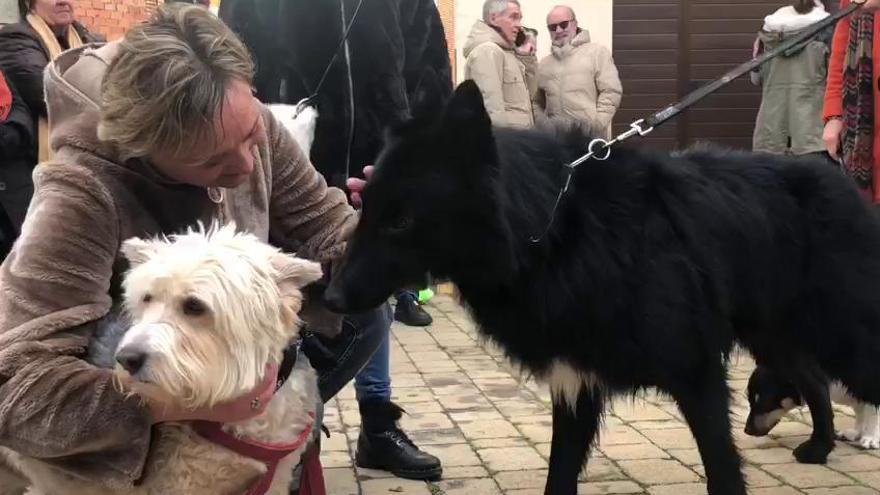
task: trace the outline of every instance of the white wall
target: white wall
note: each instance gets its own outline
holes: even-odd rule
[[[593,41],[612,48],[612,23],[613,17],[612,8],[613,0],[520,0],[523,13],[523,25],[539,30],[537,55],[539,59],[549,54],[550,50],[550,40],[546,25],[546,16],[552,7],[559,4],[565,4],[571,6],[575,11],[581,27],[589,30]],[[483,0],[457,0],[455,6],[456,11],[455,26],[457,81],[463,80],[464,60],[461,52],[471,28],[476,20],[481,19]]]
[[[0,0],[0,24],[18,22],[20,18],[19,15],[17,0]]]

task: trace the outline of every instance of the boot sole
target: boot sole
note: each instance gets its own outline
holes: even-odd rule
[[[367,463],[356,461],[356,465],[361,468],[381,470],[390,472],[397,477],[406,479],[424,481],[437,481],[441,479],[442,475],[442,465],[435,468],[429,468],[422,470],[398,469],[392,469],[387,466],[379,464]]]

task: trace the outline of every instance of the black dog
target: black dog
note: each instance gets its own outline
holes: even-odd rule
[[[808,380],[815,369],[843,382],[854,394],[871,403],[880,403],[880,293],[875,288],[880,276],[880,221],[843,174],[827,165],[783,157],[706,149],[673,155],[615,145],[608,161],[589,161],[577,168],[549,231],[541,238],[570,161],[585,153],[584,137],[492,128],[478,87],[471,80],[462,84],[445,108],[428,108],[406,126],[393,130],[363,196],[364,208],[344,265],[339,267],[324,297],[330,308],[343,312],[357,312],[380,304],[397,288],[422,279],[425,272],[454,281],[483,333],[498,341],[510,357],[550,382],[555,392],[550,468],[546,494],[575,495],[578,475],[596,436],[605,402],[612,395],[654,386],[674,397],[696,439],[712,494],[746,494],[739,457],[730,433],[726,360],[735,340],[773,368],[799,370],[797,380]],[[816,437],[797,448],[798,458],[825,457],[832,446]],[[828,407],[827,388],[805,398],[811,407]]]
[[[750,409],[745,426],[745,433],[754,436],[763,436],[768,434],[787,412],[803,405],[803,394],[789,377],[790,370],[776,370],[759,364],[750,376],[747,392]],[[840,383],[831,383],[828,387],[831,402],[852,407],[855,413],[855,427],[838,432],[834,430],[833,417],[824,416],[831,411],[830,405],[827,410],[811,411],[812,421],[814,428],[814,437],[823,438],[833,435],[842,440],[853,442],[865,449],[880,449],[880,410],[876,406],[855,399]],[[821,382],[815,382],[814,387],[822,386]]]
[[[745,426],[745,433],[752,436],[766,436],[788,412],[797,407],[803,406],[802,395],[793,382],[787,380],[777,371],[758,364],[750,376],[747,388],[747,393],[750,409]],[[814,424],[821,425],[826,424],[824,418],[818,421],[814,417]]]

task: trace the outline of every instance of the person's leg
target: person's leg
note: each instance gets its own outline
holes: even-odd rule
[[[360,321],[366,327],[375,327],[363,330],[382,336],[378,346],[370,359],[355,377],[355,384],[356,396],[359,403],[366,401],[380,401],[387,402],[391,400],[390,353],[390,306],[386,304],[382,308],[382,314],[370,320]]]
[[[391,401],[390,352],[390,336],[391,314],[389,305],[385,305],[382,312],[374,314],[372,320],[360,320],[365,332],[385,335],[381,343],[366,366],[358,373],[355,379],[356,394],[361,416],[361,425],[356,456],[357,465],[364,468],[387,470],[400,477],[423,480],[437,480],[443,472],[439,459],[420,450],[399,427],[397,423],[403,410]]]
[[[381,325],[370,324],[370,322],[388,318],[389,305],[385,304],[379,308],[357,315],[350,315],[345,317],[340,335],[328,341],[313,336],[306,341],[307,352],[319,375],[319,387],[322,399],[326,402],[333,397],[369,363],[372,357],[387,339],[387,330]]]
[[[394,314],[394,319],[408,326],[429,326],[433,321],[431,316],[419,305],[417,292],[409,290],[401,290],[396,295],[396,304]]]

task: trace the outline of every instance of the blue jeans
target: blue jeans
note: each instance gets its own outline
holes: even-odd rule
[[[392,312],[389,303],[384,303],[380,307],[362,314],[346,316],[344,320],[341,334],[335,341],[331,349],[336,360],[335,366],[328,370],[322,370],[319,374],[319,386],[322,398],[325,402],[334,396],[354,377],[357,401],[376,400],[389,401],[391,396],[390,359],[390,329],[392,318]]]

